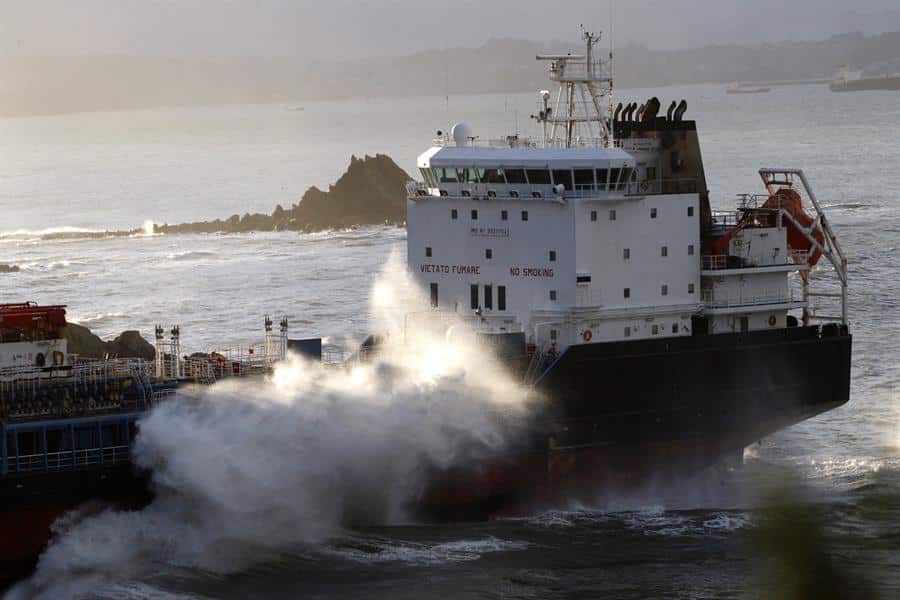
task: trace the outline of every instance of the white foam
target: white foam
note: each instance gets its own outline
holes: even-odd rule
[[[322,554],[365,564],[390,563],[394,562],[417,566],[426,566],[479,560],[486,553],[521,551],[530,545],[525,541],[505,540],[490,536],[482,539],[465,539],[439,543],[399,542],[395,541],[359,539],[323,549]]]
[[[179,252],[171,253],[167,256],[168,259],[176,261],[185,261],[203,259],[217,256],[216,252],[206,251],[183,251]]]
[[[118,312],[94,313],[89,313],[82,315],[74,315],[69,318],[69,320],[75,323],[84,325],[91,324],[95,325],[108,322],[109,321],[122,319],[128,317],[128,313]]]
[[[63,226],[40,229],[20,229],[5,231],[0,231],[0,239],[9,238],[21,238],[25,239],[57,234],[76,234],[83,233],[87,234],[98,233],[102,232],[99,230],[69,226]]]
[[[165,563],[220,573],[234,572],[300,545],[317,547],[342,534],[347,523],[373,525],[404,520],[404,507],[422,492],[428,470],[475,462],[502,447],[512,426],[507,418],[524,414],[523,391],[486,353],[423,335],[402,339],[395,334],[377,360],[342,369],[293,358],[278,366],[273,376],[265,380],[233,380],[161,403],[141,423],[135,453],[137,464],[152,471],[158,497],[147,509],[137,512],[108,511],[75,524],[46,550],[30,583],[33,595],[50,597],[87,581],[139,576],[150,565]],[[402,321],[411,288],[397,259],[373,289],[373,318],[386,332]],[[384,549],[397,560],[461,560],[506,547],[506,542],[490,539]]]
[[[718,513],[703,522],[703,526],[707,529],[730,532],[745,528],[752,523],[749,513]]]

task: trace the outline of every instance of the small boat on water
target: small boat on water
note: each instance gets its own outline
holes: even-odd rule
[[[750,84],[746,84],[738,82],[734,82],[726,88],[726,94],[750,94],[767,93],[771,91],[771,87],[755,86]]]

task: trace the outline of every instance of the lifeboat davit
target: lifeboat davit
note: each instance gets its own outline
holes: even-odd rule
[[[820,258],[822,253],[820,248],[825,246],[825,238],[821,226],[804,210],[801,197],[798,192],[791,188],[783,188],[778,190],[767,199],[761,208],[774,209],[782,209],[792,217],[819,245],[815,246],[798,226],[789,219],[783,219],[783,224],[787,230],[787,241],[790,252],[808,252],[808,266],[813,267]]]

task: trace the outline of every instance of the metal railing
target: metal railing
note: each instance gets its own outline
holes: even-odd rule
[[[42,471],[52,471],[71,470],[86,467],[122,464],[128,462],[131,457],[130,447],[126,445],[99,448],[71,450],[14,456],[8,458],[8,471],[12,473],[20,473]]]
[[[723,254],[701,256],[701,268],[704,270],[717,270],[768,267],[778,267],[791,264],[800,265],[808,265],[809,251],[795,251],[791,250],[788,254],[788,262],[782,263],[761,264],[746,261],[742,257]],[[733,259],[729,265],[729,258]]]
[[[412,199],[431,196],[432,190],[439,189],[441,196],[456,199],[499,199],[511,197],[510,192],[516,192],[521,199],[536,198],[554,198],[558,196],[565,198],[593,198],[602,194],[649,195],[697,193],[697,181],[693,178],[678,178],[672,179],[621,182],[617,184],[576,184],[572,190],[566,190],[559,195],[551,184],[470,183],[448,182],[444,185],[439,183],[437,187],[423,182],[416,182],[408,188],[409,195]],[[740,213],[714,213],[714,217],[721,217],[721,224],[736,224],[740,219]],[[458,188],[450,192],[449,185]],[[538,192],[540,196],[533,196],[533,192]]]
[[[704,270],[719,270],[727,268],[727,260],[728,256],[724,254],[717,255],[703,255],[701,258],[701,268]]]
[[[749,296],[725,294],[716,294],[714,290],[701,290],[701,300],[706,307],[715,308],[727,308],[749,306],[756,306],[772,304],[780,304],[802,302],[801,298],[795,295],[793,291],[769,293]]]
[[[124,377],[134,375],[138,373],[152,373],[152,364],[141,359],[127,359],[87,360],[78,358],[77,355],[70,355],[75,363],[67,366],[51,366],[39,367],[30,365],[24,366],[5,367],[0,370],[0,380],[14,380],[64,378],[69,378],[81,383],[90,383],[102,381],[118,377]]]
[[[506,137],[492,138],[469,138],[461,147],[490,148],[552,148],[556,149],[573,147],[578,148],[603,148],[608,147],[607,140],[601,137],[587,137],[581,136],[574,139],[570,145],[566,144],[563,138],[552,139],[548,138],[545,143],[541,138],[537,137],[511,135]],[[444,147],[449,146],[459,146],[448,133],[434,138],[432,142],[434,146]],[[615,147],[621,147],[621,142],[617,140],[610,146]]]
[[[348,352],[343,348],[337,345],[329,344],[322,347],[322,357],[321,359],[324,364],[329,365],[342,364],[346,362],[349,357]]]

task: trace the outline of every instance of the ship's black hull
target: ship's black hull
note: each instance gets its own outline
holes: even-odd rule
[[[817,326],[763,331],[571,346],[535,385],[555,406],[555,413],[565,421],[568,429],[557,434],[558,446],[609,445],[699,439],[728,434],[742,436],[749,443],[771,432],[773,422],[779,429],[844,403],[849,399],[851,336],[836,327],[827,329],[824,336]]]
[[[560,495],[589,495],[608,488],[640,485],[642,481],[684,477],[715,463],[767,435],[845,403],[849,398],[851,336],[836,326],[822,332],[817,328],[794,328],[769,331],[590,344],[569,347],[534,384],[542,408],[509,452],[468,466],[436,473],[414,508],[423,516],[441,519],[481,519],[554,499]],[[60,514],[90,500],[135,507],[150,501],[146,478],[126,464],[104,469],[37,473],[0,479],[0,530],[22,542],[8,546],[0,561],[8,578],[11,568],[31,565],[49,538],[51,522]]]
[[[7,476],[0,479],[0,527],[4,540],[0,554],[0,591],[7,585],[29,574],[53,533],[51,527],[58,518],[68,512],[78,508],[90,511],[111,507],[122,508],[139,508],[146,505],[152,498],[146,474],[138,473],[130,463],[112,466],[66,471],[35,473],[19,476]]]
[[[514,456],[501,457],[488,466],[450,471],[423,496],[424,512],[439,518],[466,518],[512,506],[521,506],[559,495],[589,495],[604,491],[604,487],[636,487],[647,481],[677,480],[742,452],[744,447],[774,432],[841,405],[849,400],[851,336],[840,327],[804,327],[766,331],[579,345],[568,348],[535,384],[545,410],[533,427],[527,445]]]

